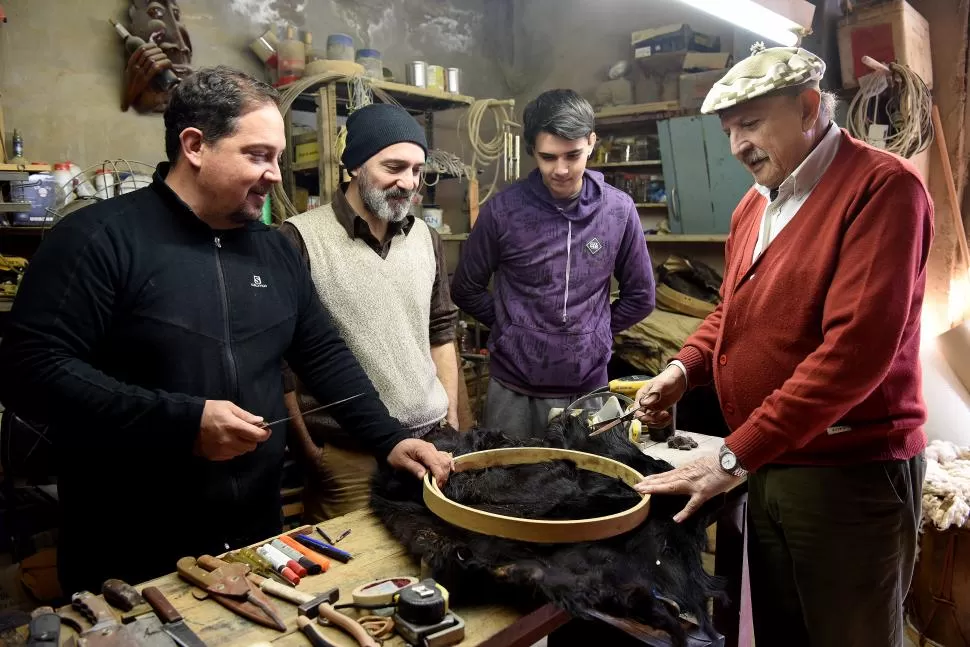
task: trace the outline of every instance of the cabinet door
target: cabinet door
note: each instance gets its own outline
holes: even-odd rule
[[[707,157],[713,218],[712,229],[707,233],[728,234],[734,210],[744,195],[753,186],[753,177],[738,160],[731,155],[729,138],[723,132],[719,118],[715,115],[707,115],[702,118]]]
[[[658,125],[660,133],[662,162],[668,199],[671,231],[675,233],[711,233],[714,223],[712,199],[702,120],[698,115],[661,121]]]

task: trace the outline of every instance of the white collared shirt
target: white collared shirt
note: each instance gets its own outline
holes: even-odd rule
[[[758,239],[753,252],[752,264],[785,226],[791,222],[828,168],[838,151],[841,140],[841,130],[833,121],[819,143],[794,172],[779,185],[777,196],[771,201],[771,189],[758,184],[754,185],[755,189],[769,200],[762,218]]]

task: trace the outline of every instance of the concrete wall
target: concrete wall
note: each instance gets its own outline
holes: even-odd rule
[[[120,101],[125,58],[121,41],[107,21],[111,17],[127,25],[128,0],[6,0],[3,4],[9,21],[0,27],[0,93],[8,138],[15,127],[23,133],[27,158],[50,163],[67,158],[84,167],[106,159],[125,158],[153,164],[164,159],[162,116],[120,112]],[[313,33],[316,48],[324,48],[327,34],[341,32],[353,35],[358,45],[381,49],[385,65],[403,81],[405,62],[416,59],[463,68],[463,94],[490,97],[503,88],[483,48],[483,0],[394,0],[386,3],[331,0],[187,0],[181,3],[183,20],[194,45],[193,67],[223,64],[263,77],[262,63],[248,50],[248,43],[272,24],[288,22]],[[458,115],[453,111],[439,118],[440,147],[458,152],[459,144],[454,132]],[[462,231],[460,212],[462,188],[454,183],[438,191],[450,206],[456,229]]]

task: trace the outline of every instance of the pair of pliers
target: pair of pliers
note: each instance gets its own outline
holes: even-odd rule
[[[246,577],[250,570],[249,565],[237,563],[229,563],[204,554],[197,560],[192,557],[184,557],[177,562],[177,572],[184,579],[202,589],[212,598],[235,613],[259,624],[281,631],[286,631],[286,626],[275,607],[261,591],[255,587]]]

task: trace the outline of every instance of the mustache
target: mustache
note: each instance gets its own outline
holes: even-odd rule
[[[743,160],[745,164],[749,165],[753,165],[759,162],[768,158],[768,154],[759,149],[756,149],[743,156]]]
[[[392,189],[384,191],[384,195],[385,199],[408,199],[412,198],[415,193],[414,191],[408,191],[401,189]]]

